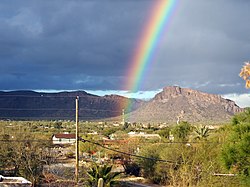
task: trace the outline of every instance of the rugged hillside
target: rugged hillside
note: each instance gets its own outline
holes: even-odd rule
[[[165,87],[162,92],[158,93],[154,98],[147,102],[141,100],[131,99],[116,95],[109,95],[101,97],[83,91],[52,93],[41,93],[30,91],[22,91],[0,92],[0,119],[32,119],[36,120],[43,119],[61,119],[74,120],[75,116],[75,102],[76,96],[79,96],[79,114],[80,120],[93,120],[107,118],[119,119],[117,118],[113,118],[121,115],[123,109],[129,101],[132,102],[132,112],[126,115],[127,121],[134,122],[171,122],[176,123],[177,119],[192,122],[222,122],[230,119],[232,115],[243,110],[236,105],[233,101],[225,99],[218,95],[209,94],[194,90],[174,86],[172,87]]]
[[[50,93],[41,93],[30,91],[14,91],[10,92],[0,92],[0,119],[32,119],[36,120],[41,119],[67,119],[71,120],[75,118],[75,102],[76,96],[79,96],[79,114],[80,120],[91,120],[107,118],[118,116],[122,115],[122,110],[129,101],[132,101],[133,105],[132,110],[136,109],[144,104],[144,102],[140,100],[132,99],[116,95],[110,95],[101,97],[99,96],[93,95],[83,91],[70,92]]]
[[[158,93],[155,97],[146,104],[137,110],[127,115],[127,120],[133,122],[171,122],[175,123],[178,119],[191,122],[222,122],[226,121],[230,119],[232,115],[243,110],[239,107],[233,101],[225,99],[218,95],[209,94],[205,93],[195,90],[185,88],[181,88],[176,86],[172,86],[170,87],[165,87],[162,92]]]

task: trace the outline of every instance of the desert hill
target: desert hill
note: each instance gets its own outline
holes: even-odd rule
[[[152,99],[147,103],[133,112],[126,116],[128,121],[133,122],[159,122],[176,123],[178,119],[181,120],[191,122],[212,122],[217,123],[228,121],[235,113],[243,111],[243,109],[236,105],[234,101],[222,98],[221,96],[212,94],[204,93],[199,91],[186,88],[181,88],[177,86],[170,86],[164,88],[162,92],[159,93]]]
[[[0,94],[0,119],[14,119],[33,120],[47,119],[66,120],[75,120],[75,100],[78,95],[79,97],[79,120],[94,120],[108,118],[122,115],[122,110],[129,101],[133,103],[131,110],[134,110],[143,105],[145,102],[141,100],[133,99],[128,99],[128,98],[116,95],[99,96],[90,94],[84,91],[67,92],[51,93],[46,93],[30,91],[15,91],[5,92],[1,91]]]
[[[36,120],[44,119],[49,120],[75,120],[75,102],[76,96],[79,96],[79,116],[80,120],[96,120],[109,118],[117,120],[121,120],[122,109],[126,108],[128,102],[132,103],[131,111],[126,111],[126,121],[133,122],[144,122],[148,123],[153,122],[158,122],[175,123],[179,120],[193,122],[210,122],[217,123],[228,121],[235,113],[243,111],[243,109],[236,105],[234,101],[225,99],[218,95],[210,94],[186,88],[182,88],[175,86],[164,87],[163,91],[155,95],[156,96],[149,101],[145,101],[136,99],[131,99],[117,95],[113,95],[99,96],[90,94],[84,91],[65,92],[53,93],[48,93],[29,91],[20,91],[0,92],[0,119],[13,119]]]

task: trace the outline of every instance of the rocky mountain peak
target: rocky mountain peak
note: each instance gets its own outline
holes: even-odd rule
[[[157,100],[162,100],[167,99],[174,98],[179,96],[192,98],[193,97],[198,97],[202,96],[206,98],[206,99],[219,100],[220,100],[221,97],[218,95],[211,94],[200,92],[200,91],[187,88],[182,88],[178,86],[168,86],[163,88],[163,91],[157,94],[154,99]]]
[[[191,102],[200,102],[211,103],[215,104],[225,100],[219,95],[205,93],[200,91],[187,88],[183,88],[176,86],[167,86],[169,87],[165,87],[162,92],[158,93],[153,100],[160,102],[166,102],[171,99],[173,99],[179,97],[183,97],[183,99],[187,99]]]
[[[243,109],[236,105],[234,101],[222,98],[220,95],[205,93],[200,91],[187,88],[183,88],[176,86],[168,86],[164,88],[163,87],[163,91],[159,93],[147,104],[144,107],[140,108],[131,115],[131,122],[134,119],[140,119],[140,117],[142,121],[170,121],[174,122],[178,116],[182,113],[183,120],[196,122],[201,121],[224,121],[230,119],[235,113],[243,111]]]

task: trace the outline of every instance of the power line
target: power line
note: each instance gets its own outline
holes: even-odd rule
[[[33,116],[27,116],[27,114],[24,116],[6,116],[8,115],[2,116],[0,114],[0,119],[2,118],[6,119],[5,118],[11,119],[22,118],[29,118],[33,119],[44,118],[44,119],[49,118],[75,118],[75,116],[70,116],[72,115],[66,116],[67,115],[61,116],[56,116],[57,113],[53,113],[55,114],[50,116],[44,116],[47,114],[41,114],[41,116],[36,115],[38,116],[31,115]],[[94,120],[94,119],[98,119],[102,120],[101,119],[105,120],[106,119],[120,117],[118,116],[103,116],[97,117],[90,114],[86,115],[85,114],[83,115],[79,115],[79,118],[83,119],[88,118],[90,118]],[[58,115],[60,115],[59,113]]]
[[[146,157],[138,155],[125,152],[110,148],[103,145],[99,143],[84,139],[80,137],[77,138],[84,143],[84,142],[88,142],[94,144],[103,148],[106,149],[119,153],[124,155],[131,156],[143,159],[151,160],[159,162],[165,162],[169,163],[178,164],[177,162],[168,160],[159,159],[148,157]],[[27,140],[0,140],[2,142],[38,142],[45,141],[50,142],[53,140],[31,140],[25,139]]]
[[[62,110],[71,111],[75,111],[75,109],[69,109],[55,108],[0,108],[0,110],[11,110],[18,111],[22,110],[20,111],[27,110],[27,111],[30,110],[45,111],[50,110]]]
[[[71,111],[75,111],[75,109],[71,108],[73,109],[57,108],[0,108],[0,110],[11,110],[15,111],[26,110],[28,111],[29,110],[47,111],[48,110],[60,110]],[[78,109],[81,111],[89,111],[100,112],[98,111],[105,112],[112,112],[121,113],[122,115],[122,110],[118,110],[104,109],[99,109],[83,108]]]
[[[150,157],[146,157],[139,155],[129,153],[121,151],[111,148],[105,146],[99,143],[79,137],[78,138],[79,140],[84,143],[86,142],[96,145],[105,149],[125,155],[139,158],[143,159],[150,160],[158,162],[162,162],[174,164],[179,165],[182,163],[177,163],[176,161],[160,159]],[[0,140],[0,142],[42,142],[40,141],[52,142],[52,140],[32,140],[27,139],[23,140]],[[181,142],[175,142],[178,143],[183,143]],[[187,164],[190,165],[192,164]]]
[[[184,144],[184,143],[186,144],[190,143],[188,144],[192,144],[196,143],[194,144],[205,143],[203,142],[161,142],[157,144]],[[50,141],[52,140],[37,139],[38,140],[30,139],[25,139],[23,140],[0,140],[1,141],[6,142],[11,141],[15,142],[16,141],[32,141],[30,142],[35,141]],[[207,143],[222,144],[224,143],[214,142],[204,142]],[[140,143],[143,144],[149,144],[151,143]],[[156,144],[156,143],[151,142],[153,143],[150,144]],[[90,140],[85,140],[88,141]],[[56,132],[55,134],[57,134]]]
[[[74,98],[77,96],[67,96],[51,95],[42,94],[39,94],[35,95],[0,95],[0,97],[20,97],[35,98]],[[95,98],[100,97],[102,96],[92,96],[86,95],[88,96],[79,96],[82,98],[86,97],[91,98]]]
[[[36,95],[13,95],[15,94],[11,95],[0,95],[0,99],[2,97],[18,97],[35,98],[76,98],[77,95],[73,96],[63,96],[59,94],[61,93],[51,93],[56,95],[48,95],[48,93],[36,93]],[[78,95],[79,97],[79,99],[84,98],[96,98],[94,99],[99,98],[101,98],[107,100],[114,100],[114,98],[108,96],[111,96],[109,95],[102,96],[94,95],[90,95],[86,94],[88,95]],[[120,96],[122,100],[123,99],[133,100],[133,98],[129,98],[117,95],[119,98]]]
[[[124,155],[131,156],[143,159],[151,160],[159,162],[164,162],[178,164],[177,162],[168,160],[159,159],[148,157],[146,157],[138,155],[125,152],[110,148],[96,142],[95,142],[81,138],[82,137],[78,137],[79,140],[83,142],[88,142],[101,147],[105,149],[107,149],[115,152],[120,153]]]

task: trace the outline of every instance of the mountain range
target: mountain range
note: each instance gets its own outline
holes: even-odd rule
[[[0,119],[6,119],[39,120],[43,119],[50,120],[75,120],[75,102],[77,96],[79,96],[79,116],[80,120],[98,120],[112,118],[117,120],[122,119],[122,109],[126,107],[127,103],[131,103],[130,111],[126,111],[125,117],[128,122],[163,122],[170,123],[182,120],[192,122],[223,122],[227,121],[236,113],[244,110],[235,104],[235,102],[227,99],[225,99],[218,95],[205,93],[199,91],[186,88],[181,88],[177,86],[169,86],[164,88],[161,92],[155,95],[155,97],[148,101],[136,99],[132,99],[117,95],[113,95],[99,96],[88,93],[84,91],[49,93],[29,91],[10,91],[8,92],[0,91]]]
[[[14,91],[6,92],[0,91],[0,119],[8,119],[39,120],[43,119],[50,120],[75,120],[76,102],[76,97],[79,96],[79,120],[94,120],[114,117],[122,115],[122,108],[125,108],[126,103],[131,102],[132,104],[131,111],[135,110],[145,103],[144,101],[135,99],[131,99],[117,95],[113,95],[99,96],[90,94],[84,91],[65,92],[53,93],[48,93],[29,91]]]

